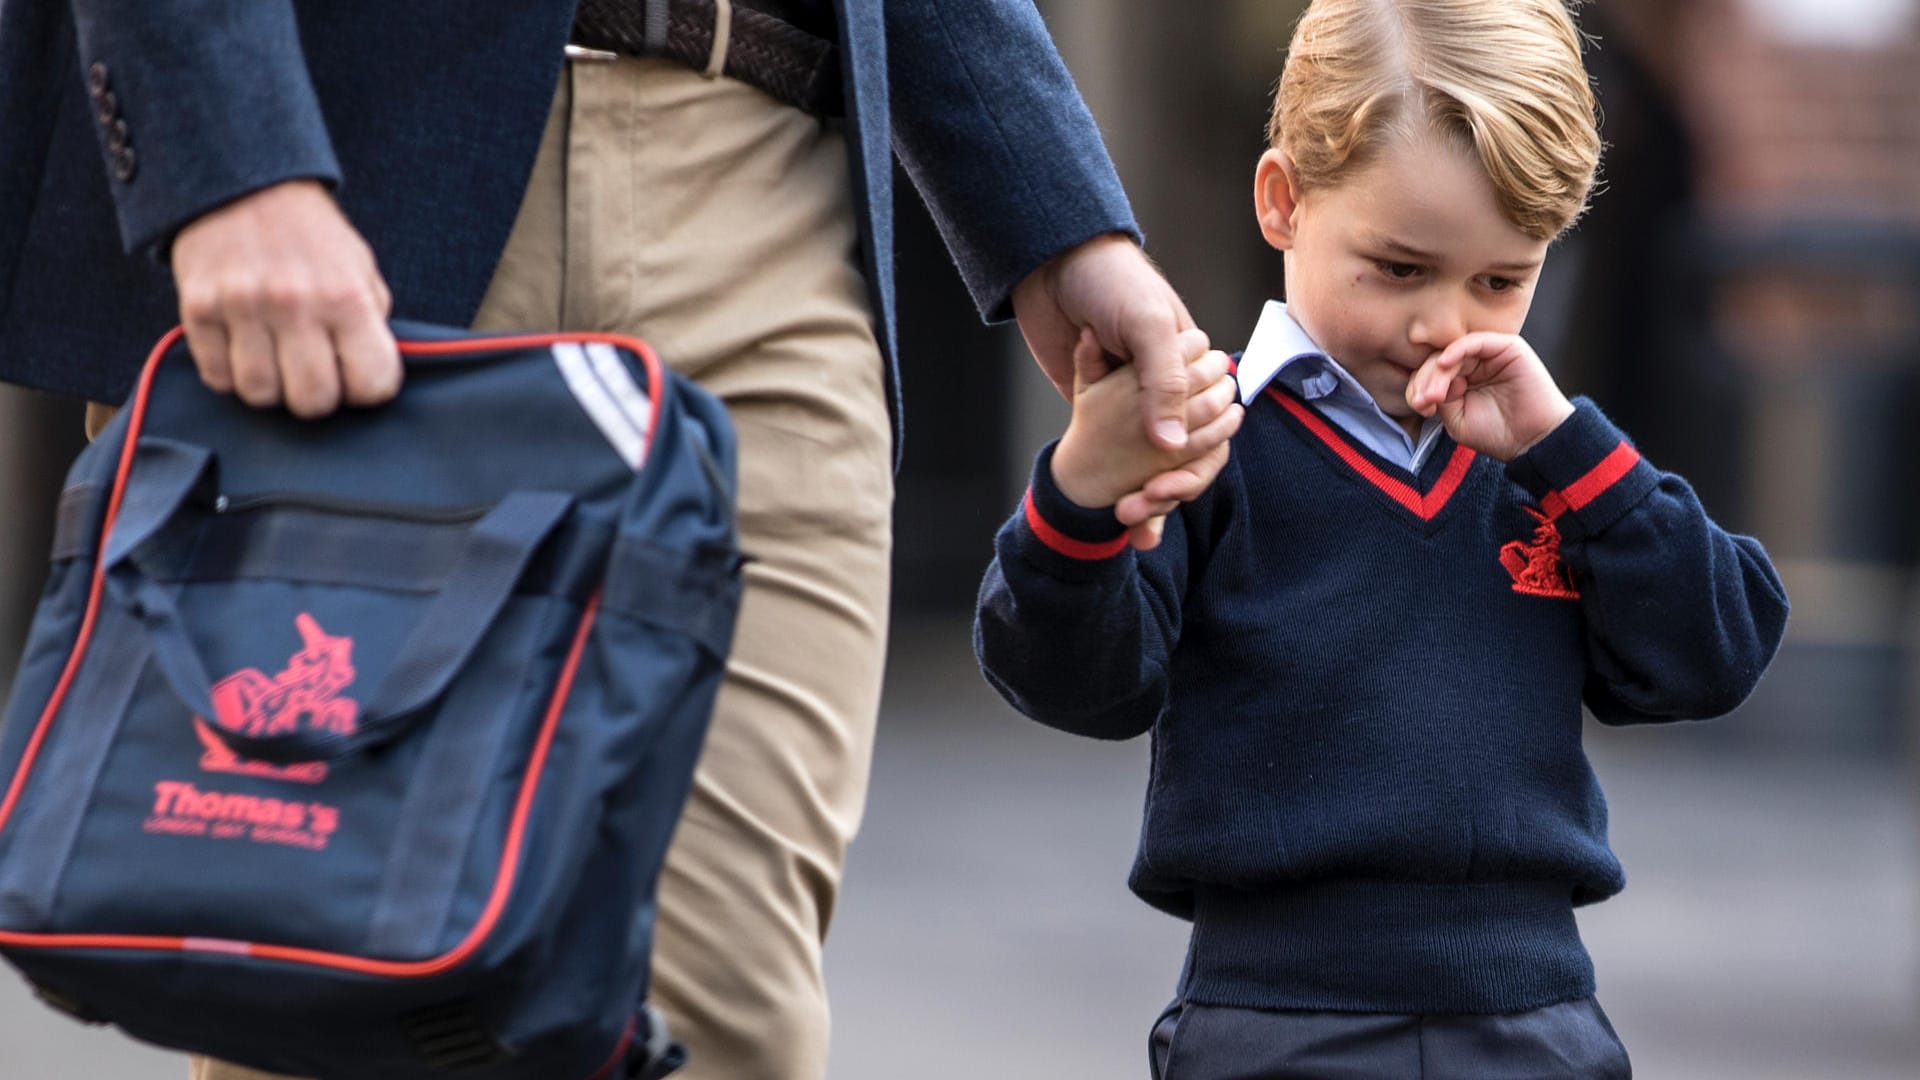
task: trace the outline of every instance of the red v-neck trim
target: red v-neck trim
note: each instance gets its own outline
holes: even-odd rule
[[[1267,392],[1335,453],[1344,463],[1394,501],[1424,521],[1430,521],[1440,513],[1463,481],[1472,463],[1474,452],[1465,446],[1458,446],[1433,487],[1423,495],[1410,485],[1385,473],[1307,406],[1275,388],[1269,387]]]

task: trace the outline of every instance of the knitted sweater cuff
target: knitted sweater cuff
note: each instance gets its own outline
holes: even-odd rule
[[[1620,430],[1588,399],[1576,398],[1574,414],[1506,467],[1510,478],[1534,496],[1550,519],[1571,519],[1577,534],[1598,534],[1638,504],[1658,484],[1658,472],[1642,458]]]
[[[1040,568],[1061,577],[1078,578],[1110,571],[1110,565],[1129,550],[1126,529],[1115,517],[1113,507],[1093,508],[1079,506],[1062,493],[1054,482],[1050,465],[1057,442],[1048,445],[1038,454],[1017,524],[1022,555]]]

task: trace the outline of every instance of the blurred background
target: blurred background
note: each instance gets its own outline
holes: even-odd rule
[[[1526,333],[1567,388],[1600,401],[1655,463],[1689,476],[1718,521],[1764,540],[1795,603],[1787,644],[1758,693],[1733,717],[1708,724],[1588,733],[1630,887],[1583,916],[1601,995],[1644,1078],[1759,1079],[1920,1077],[1920,763],[1920,0],[1597,0],[1582,9],[1609,149],[1593,211],[1552,256]],[[827,950],[836,1021],[834,1078],[1143,1077],[1146,1029],[1173,991],[1185,930],[1124,890],[1146,778],[1145,743],[1111,746],[1055,735],[1012,714],[978,679],[967,644],[971,602],[996,527],[1018,498],[1034,449],[1059,431],[1066,413],[1010,328],[981,328],[905,177],[900,177],[900,308],[909,429],[899,495],[895,633],[869,808]],[[1282,295],[1281,262],[1251,227],[1251,176],[1297,3],[1286,0],[1043,0],[1040,6],[1106,137],[1157,257],[1219,348],[1241,347],[1265,298]],[[0,681],[5,679],[38,588],[59,478],[79,443],[78,405],[0,388]],[[180,1077],[180,1060],[57,1017],[0,974],[0,1079]]]

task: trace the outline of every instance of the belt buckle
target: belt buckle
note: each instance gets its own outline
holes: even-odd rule
[[[611,51],[593,48],[569,43],[565,46],[564,53],[567,60],[578,62],[609,62],[619,59],[619,54]]]

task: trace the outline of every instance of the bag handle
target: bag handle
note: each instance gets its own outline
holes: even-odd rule
[[[498,616],[538,547],[567,516],[575,499],[564,492],[511,492],[471,527],[445,583],[398,652],[385,677],[363,705],[357,730],[351,734],[309,729],[274,735],[246,735],[210,722],[207,727],[238,755],[280,764],[336,758],[382,745],[405,733],[420,710],[439,696],[468,661]],[[156,662],[166,682],[187,706],[210,720],[215,717],[207,667],[185,629],[178,607],[169,591],[141,571],[140,557],[211,477],[215,459],[207,449],[171,440],[146,438],[136,448],[135,467],[113,527],[103,555],[107,590],[134,613],[147,630]]]

